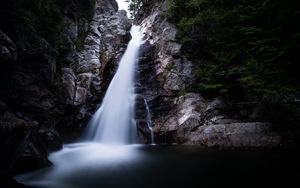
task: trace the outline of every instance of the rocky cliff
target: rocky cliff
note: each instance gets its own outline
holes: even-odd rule
[[[68,141],[77,137],[82,131],[92,114],[101,102],[102,97],[117,67],[117,63],[125,50],[130,37],[129,31],[131,24],[124,11],[118,11],[117,2],[109,0],[64,0],[60,1],[52,0],[32,0],[24,1],[10,0],[0,3],[0,124],[1,176],[13,174],[40,167],[49,164],[47,157],[48,152],[61,148],[63,140]],[[175,25],[169,22],[166,17],[168,6],[166,1],[145,1],[135,16],[135,23],[142,25],[145,39],[139,58],[139,65],[136,74],[136,120],[141,143],[150,143],[150,126],[154,128],[156,144],[196,144],[204,147],[231,148],[271,148],[279,146],[283,143],[283,135],[274,131],[274,125],[264,118],[260,118],[264,110],[261,105],[251,104],[237,104],[220,97],[210,100],[191,90],[196,81],[195,62],[189,61],[184,55],[181,44],[175,39],[178,31]]]
[[[129,31],[131,24],[124,11],[118,11],[117,1],[105,0],[70,0],[58,1],[52,0],[42,1],[38,0],[22,1],[9,0],[0,4],[0,89],[0,124],[1,176],[22,172],[49,164],[47,158],[48,152],[61,148],[63,140],[67,141],[78,136],[96,108],[117,66],[117,61],[123,53],[130,38]]]
[[[229,148],[271,148],[279,146],[282,143],[280,134],[274,131],[271,123],[258,118],[262,111],[246,104],[236,104],[219,97],[212,100],[208,100],[204,98],[198,93],[189,92],[195,83],[195,74],[196,74],[194,62],[189,61],[185,56],[182,49],[182,45],[178,42],[176,36],[178,32],[175,25],[170,23],[166,17],[168,9],[167,1],[145,1],[144,5],[135,16],[135,21],[143,26],[145,35],[146,42],[143,46],[140,57],[138,90],[139,94],[137,100],[137,112],[138,126],[141,133],[147,137],[149,143],[150,134],[147,125],[146,117],[147,109],[145,104],[148,103],[152,119],[152,123],[155,133],[156,143],[169,143],[196,144],[204,147]]]

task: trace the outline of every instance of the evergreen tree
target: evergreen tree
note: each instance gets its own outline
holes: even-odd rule
[[[134,18],[138,11],[141,7],[143,4],[143,0],[125,0],[125,2],[129,3],[129,5],[128,9],[130,12],[132,18]]]
[[[300,49],[300,25],[299,2],[295,0],[243,0],[239,1],[233,0],[169,0],[169,19],[176,25],[180,31],[177,37],[180,42],[184,44],[184,52],[187,57],[198,63],[198,81],[192,89],[211,96],[222,95],[238,100],[253,100],[284,101],[296,95],[299,90],[300,77],[297,70],[298,56]]]

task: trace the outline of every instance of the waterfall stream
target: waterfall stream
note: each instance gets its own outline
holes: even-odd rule
[[[119,64],[118,69],[109,86],[104,98],[101,106],[95,114],[90,122],[88,131],[85,137],[85,139],[89,141],[100,142],[106,144],[125,144],[134,143],[137,137],[137,131],[134,116],[134,76],[135,66],[137,59],[139,48],[142,43],[142,33],[139,26],[132,26],[131,32],[132,38]]]
[[[131,144],[136,136],[136,129],[133,117],[134,106],[133,77],[137,54],[142,38],[138,27],[133,26],[132,31],[133,37],[121,61],[117,72],[108,89],[101,106],[90,122],[84,142],[64,145],[62,150],[50,154],[48,158],[54,164],[49,167],[15,177],[17,181],[36,188],[137,188],[198,187],[215,187],[228,186],[239,187],[246,185],[253,187],[283,185],[283,187],[299,187],[298,174],[294,173],[299,171],[299,156],[295,152],[279,151],[228,151],[206,150],[198,146],[167,146],[137,145]],[[147,112],[147,123],[150,130],[152,129],[150,112],[146,99],[145,104]],[[293,182],[297,186],[290,186]]]
[[[63,188],[86,187],[88,183],[93,182],[92,180],[88,180],[81,182],[77,182],[90,177],[86,177],[88,173],[96,174],[104,169],[118,165],[124,165],[138,159],[138,154],[136,148],[139,145],[132,145],[137,137],[137,130],[134,117],[134,104],[135,100],[134,89],[134,79],[135,65],[137,61],[139,48],[142,43],[142,32],[139,26],[132,26],[131,32],[132,38],[121,60],[117,71],[110,84],[100,107],[94,115],[89,123],[87,131],[82,142],[64,145],[62,150],[50,154],[49,159],[53,164],[52,167],[17,176],[16,179],[20,182],[33,186],[55,188]],[[82,182],[84,185],[80,185]]]
[[[151,140],[151,144],[154,145],[155,145],[154,134],[154,132],[152,126],[151,116],[149,107],[147,102],[145,98],[144,100],[147,113],[147,124],[150,131]]]

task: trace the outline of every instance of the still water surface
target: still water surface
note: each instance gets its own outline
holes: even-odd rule
[[[231,185],[236,187],[267,186],[296,187],[300,185],[299,157],[295,152],[273,151],[226,151],[204,150],[196,147],[182,146],[148,146],[136,145],[108,147],[100,144],[81,143],[79,144],[66,145],[63,150],[50,155],[50,159],[54,164],[54,166],[31,173],[23,175],[17,177],[18,180],[32,186],[44,188],[135,188],[179,187],[207,187],[226,186]]]

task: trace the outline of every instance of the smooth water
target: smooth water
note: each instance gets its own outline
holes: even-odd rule
[[[94,177],[93,170],[104,169],[120,165],[126,165],[127,162],[137,159],[136,151],[134,149],[136,145],[127,145],[133,143],[137,137],[137,130],[134,117],[134,75],[139,49],[142,42],[142,32],[139,26],[132,26],[131,31],[132,38],[128,45],[126,50],[119,64],[118,69],[111,82],[104,97],[102,104],[92,118],[87,128],[87,131],[82,141],[76,144],[64,145],[63,149],[50,155],[49,160],[53,163],[53,167],[40,171],[24,175],[17,177],[17,180],[26,184],[44,187],[62,188],[77,187],[74,183],[82,180],[86,183],[92,182],[89,178]],[[78,187],[82,187],[80,182]]]
[[[147,125],[150,131],[151,140],[151,144],[154,145],[155,145],[154,134],[153,128],[150,111],[148,104],[145,98],[144,101],[147,113],[147,118],[146,116],[147,120]]]
[[[132,38],[128,45],[126,50],[119,64],[118,69],[111,82],[107,90],[101,106],[94,115],[88,126],[88,130],[84,140],[99,142],[105,144],[127,144],[134,143],[137,137],[137,130],[134,115],[134,104],[135,100],[134,96],[134,80],[135,64],[136,66],[139,48],[142,43],[142,33],[139,26],[132,26],[131,32]]]
[[[112,148],[104,145],[92,144],[81,144],[77,145],[68,145],[61,151],[50,155],[50,159],[55,166],[16,178],[20,181],[36,187],[47,188],[165,188],[169,187],[196,188],[204,188],[224,186],[245,187],[277,186],[288,187],[296,187],[300,185],[299,159],[299,155],[295,153],[279,151],[225,151],[203,150],[197,147],[181,146],[153,146],[131,145]]]
[[[126,145],[132,142],[136,135],[136,127],[133,116],[134,108],[134,97],[133,78],[135,65],[139,47],[142,42],[142,35],[138,27],[133,26],[131,33],[133,37],[120,63],[117,71],[108,89],[101,106],[91,120],[84,142],[74,144],[64,145],[62,150],[50,154],[49,159],[53,164],[53,166],[33,172],[17,176],[18,181],[27,185],[42,188],[142,188],[175,187],[200,188],[205,187],[235,185],[239,187],[281,185],[285,186],[299,184],[300,175],[297,154],[287,154],[283,152],[235,151],[228,152],[203,150],[197,147]],[[150,113],[148,108],[148,126],[152,129]]]

